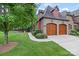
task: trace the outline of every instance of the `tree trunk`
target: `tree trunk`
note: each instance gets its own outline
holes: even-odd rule
[[[8,31],[5,31],[4,34],[5,43],[3,44],[8,44]]]

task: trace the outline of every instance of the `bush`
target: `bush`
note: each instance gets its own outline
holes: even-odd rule
[[[47,35],[43,34],[44,33],[40,30],[35,30],[32,32],[32,36],[33,34],[36,38],[40,39],[47,38]]]
[[[42,33],[39,33],[34,36],[39,39],[47,38],[47,35],[46,35]]]
[[[79,34],[79,32],[76,30],[71,30],[70,35],[73,35],[78,36]]]
[[[42,33],[42,31],[40,30],[35,30],[31,33],[35,36],[37,33]]]

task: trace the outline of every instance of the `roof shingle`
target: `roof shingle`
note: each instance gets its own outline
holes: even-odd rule
[[[59,10],[58,6],[56,6],[53,8],[49,6],[47,6],[47,7],[43,12],[45,13],[41,16],[44,17],[46,17],[51,18],[63,20],[68,20],[66,18],[66,14],[65,13],[61,13],[59,12],[59,17],[55,17],[51,12],[53,10],[54,11],[56,7],[58,10]],[[38,13],[39,13],[39,12],[38,11]],[[40,18],[41,18],[41,17],[40,16]]]

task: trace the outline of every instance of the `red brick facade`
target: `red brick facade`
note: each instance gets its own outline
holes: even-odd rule
[[[38,21],[38,30],[41,30],[41,21]]]
[[[52,13],[55,17],[59,17],[59,12],[56,8]]]

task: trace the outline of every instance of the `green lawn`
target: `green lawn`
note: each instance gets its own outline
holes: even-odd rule
[[[9,41],[16,41],[18,44],[15,48],[8,52],[1,54],[0,55],[9,56],[57,56],[62,55],[63,56],[68,55],[68,56],[72,55],[72,54],[61,47],[57,44],[53,42],[37,42],[30,40],[27,33],[26,32],[26,36],[25,33],[19,32],[9,32]],[[3,34],[4,33],[0,32],[0,44],[3,43]]]

